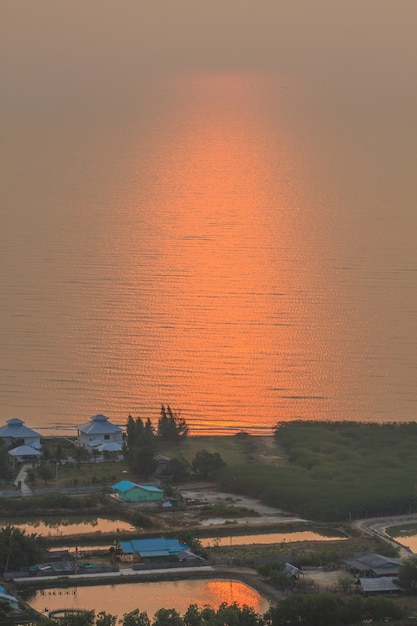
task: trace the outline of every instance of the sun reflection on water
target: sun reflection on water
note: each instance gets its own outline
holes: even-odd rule
[[[146,611],[151,618],[159,608],[175,609],[182,614],[186,611],[189,605],[195,604],[199,607],[210,606],[217,610],[221,603],[231,604],[235,603],[252,607],[258,613],[264,613],[268,608],[268,602],[251,588],[235,580],[185,580],[183,581],[169,581],[150,583],[129,583],[117,585],[106,585],[38,590],[27,600],[31,607],[40,612],[56,610],[63,608],[83,609],[107,612],[122,618],[123,614],[138,609],[142,612]]]
[[[132,224],[145,195],[149,217],[145,231],[132,231],[125,248],[130,258],[139,259],[152,256],[151,271],[139,305],[147,310],[145,317],[136,300],[127,303],[126,326],[120,330],[131,343],[126,359],[133,362],[142,354],[149,334],[157,334],[158,342],[146,350],[147,368],[136,378],[125,382],[130,396],[154,398],[156,407],[162,398],[168,397],[171,405],[184,408],[191,426],[214,427],[222,419],[230,426],[271,428],[275,421],[255,423],[252,417],[264,411],[270,415],[278,387],[290,385],[280,402],[285,406],[291,394],[295,398],[293,372],[284,372],[300,340],[294,326],[295,311],[288,310],[288,294],[306,291],[308,276],[294,268],[299,260],[292,258],[297,235],[297,194],[293,178],[294,158],[284,133],[278,138],[272,135],[260,104],[270,86],[258,77],[255,86],[242,76],[208,75],[203,78],[187,77],[177,81],[176,109],[160,121],[164,131],[153,144],[148,164],[146,190],[133,185],[128,203]],[[137,263],[131,263],[127,279],[133,286],[144,282]],[[139,319],[137,333],[132,335],[131,321]],[[297,366],[298,376],[307,366],[300,361]],[[156,249],[154,235],[148,233],[158,227]],[[304,345],[311,343],[312,337],[303,340]]]

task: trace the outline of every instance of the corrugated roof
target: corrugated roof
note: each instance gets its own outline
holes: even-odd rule
[[[99,450],[102,452],[107,452],[105,451],[112,452],[119,452],[122,450],[122,446],[118,443],[114,441],[110,441],[108,442],[103,443],[99,446]]]
[[[38,450],[30,446],[26,445],[22,445],[15,448],[11,450],[9,450],[8,454],[14,457],[15,456],[40,456],[41,452]]]
[[[7,437],[13,438],[22,439],[30,437],[40,437],[39,433],[23,425],[23,421],[17,418],[13,418],[8,420],[6,424],[0,428],[0,437],[4,438]]]
[[[134,488],[140,489],[140,490],[148,492],[154,492],[163,494],[163,490],[155,486],[149,485],[142,485],[136,484],[130,481],[124,480],[112,486],[112,489],[122,492],[126,492]]]
[[[129,541],[120,541],[119,544],[124,554],[132,554],[136,552],[145,558],[155,556],[168,556],[177,554],[183,550],[189,549],[188,545],[180,543],[178,539],[161,537],[163,538],[136,539]]]
[[[372,553],[356,554],[353,559],[345,559],[344,562],[352,568],[363,571],[367,569],[371,570],[382,569],[390,569],[393,567],[398,567],[401,563],[401,559],[384,557],[384,556]]]
[[[163,490],[155,486],[149,485],[136,485],[142,490],[150,492],[163,493]]]
[[[112,486],[112,489],[125,493],[133,488],[137,487],[137,485],[130,481],[124,480]]]
[[[19,601],[15,597],[7,593],[0,593],[0,600],[1,602],[12,603],[16,603]]]
[[[78,430],[86,434],[110,434],[123,431],[120,427],[109,422],[108,418],[101,414],[92,417],[89,421],[78,427]]]
[[[399,586],[395,581],[395,577],[388,577],[370,578],[364,577],[366,578],[359,578],[360,584],[364,592],[368,593],[375,592],[380,592],[399,591]]]

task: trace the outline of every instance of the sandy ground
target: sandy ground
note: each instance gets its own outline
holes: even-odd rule
[[[305,580],[311,579],[321,590],[329,590],[334,588],[338,586],[338,581],[341,575],[345,575],[347,573],[342,569],[338,569],[327,571],[323,568],[303,568]]]
[[[198,509],[200,505],[209,504],[214,504],[222,502],[230,506],[245,507],[250,511],[254,511],[256,515],[249,515],[244,517],[238,516],[231,516],[224,518],[209,518],[200,520],[200,524],[204,526],[213,525],[219,525],[223,524],[227,521],[232,521],[239,524],[257,524],[301,522],[306,521],[299,517],[292,516],[279,509],[262,504],[259,500],[245,496],[239,496],[229,493],[216,491],[214,485],[191,484],[181,489],[181,493],[186,501],[191,503],[189,509],[194,508],[192,503],[196,501],[195,509]]]

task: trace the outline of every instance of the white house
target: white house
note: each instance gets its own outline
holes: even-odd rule
[[[107,448],[103,444],[118,444],[120,450],[122,449],[123,439],[123,435],[122,428],[110,422],[107,417],[101,414],[92,417],[90,421],[78,427],[78,440],[81,446],[86,448],[104,450]],[[112,445],[111,448],[112,452],[116,450],[116,446]]]
[[[40,440],[41,436],[35,431],[25,426],[23,421],[17,418],[9,419],[6,424],[0,428],[0,438],[8,449],[24,445],[37,449],[41,448]]]

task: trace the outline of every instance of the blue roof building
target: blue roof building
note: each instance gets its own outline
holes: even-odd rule
[[[149,485],[139,485],[128,480],[124,480],[112,486],[112,490],[115,491],[118,498],[126,502],[153,502],[162,500],[164,494],[163,490],[155,486]]]
[[[184,550],[190,550],[189,546],[174,538],[163,538],[137,539],[129,541],[121,541],[119,545],[124,556],[132,555],[139,556],[139,559],[167,557],[176,556]]]
[[[99,414],[92,417],[90,421],[78,427],[78,439],[81,446],[89,448],[94,448],[104,444],[115,443],[119,445],[121,451],[123,443],[123,435],[122,428],[119,426],[111,423],[105,415]]]
[[[25,426],[23,421],[17,418],[9,419],[6,424],[0,428],[0,439],[3,441],[7,448],[12,448],[18,445],[27,445],[38,449],[41,448],[40,439],[40,434],[33,430]]]

